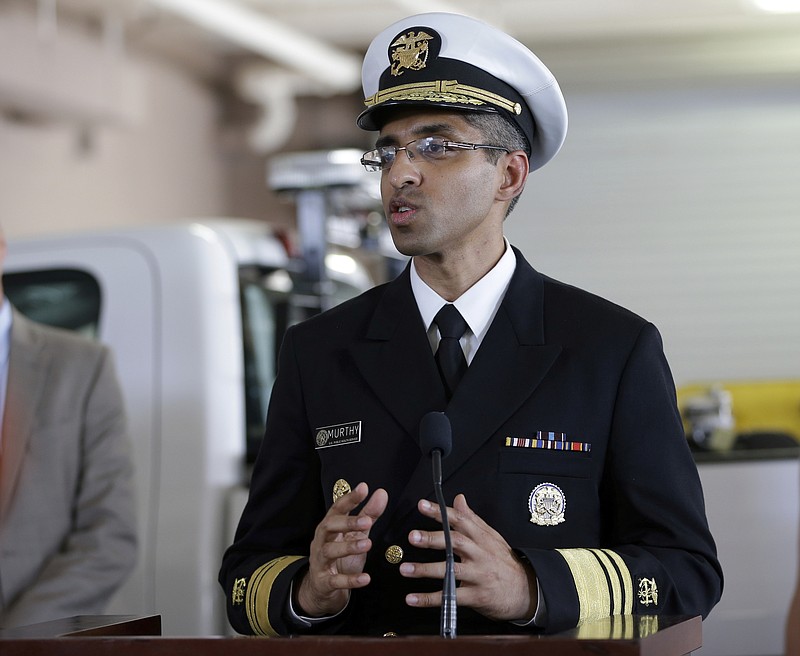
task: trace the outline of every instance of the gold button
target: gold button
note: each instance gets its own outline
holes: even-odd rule
[[[392,631],[390,631],[383,634],[383,637],[397,637],[398,635],[398,634]]]
[[[333,502],[335,502],[340,498],[345,495],[351,492],[351,486],[346,480],[342,479],[338,479],[334,484],[333,489]]]
[[[392,545],[386,549],[385,556],[386,560],[391,564],[397,564],[401,563],[404,555],[403,549],[397,545]]]

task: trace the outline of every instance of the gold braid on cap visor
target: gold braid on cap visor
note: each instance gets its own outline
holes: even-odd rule
[[[376,106],[388,101],[422,101],[479,105],[490,104],[517,115],[521,115],[522,107],[519,103],[507,99],[499,95],[476,87],[459,84],[457,80],[438,80],[436,81],[424,82],[401,85],[382,90],[364,100],[364,105],[368,107]]]

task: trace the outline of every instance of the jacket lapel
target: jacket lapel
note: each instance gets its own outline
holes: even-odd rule
[[[421,417],[431,410],[443,410],[446,403],[444,389],[441,383],[424,327],[410,285],[409,272],[408,267],[398,278],[388,284],[375,310],[364,339],[353,345],[350,352],[359,370],[376,396],[414,441],[418,441],[418,425]]]
[[[39,354],[41,346],[37,341],[28,320],[18,313],[14,311],[12,323],[8,378],[2,430],[2,453],[0,479],[0,521],[5,517],[20,473],[29,441],[34,427],[35,409],[42,391],[45,379]]]

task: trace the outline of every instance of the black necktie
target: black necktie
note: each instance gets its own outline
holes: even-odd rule
[[[467,329],[467,323],[453,304],[445,304],[433,319],[438,328],[441,336],[439,345],[435,355],[435,359],[446,390],[448,399],[452,398],[453,393],[461,378],[467,369],[467,364],[459,340]]]

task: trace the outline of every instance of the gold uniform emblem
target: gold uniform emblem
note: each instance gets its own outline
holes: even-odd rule
[[[349,483],[343,479],[339,479],[334,483],[333,490],[333,502],[335,503],[338,499],[351,492],[351,487]]]
[[[237,578],[234,582],[232,590],[232,605],[238,605],[243,603],[245,594],[246,586],[246,578]]]
[[[393,76],[401,75],[406,70],[418,71],[426,67],[429,50],[427,42],[435,37],[421,30],[416,33],[411,31],[398,37],[390,46],[391,67],[390,71]]]
[[[639,579],[638,588],[638,595],[640,603],[644,606],[658,605],[658,591],[656,582],[654,578],[644,578]]]
[[[385,554],[385,560],[391,564],[398,564],[402,562],[404,554],[403,550],[400,546],[396,545],[391,545],[386,549]]]

